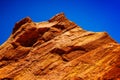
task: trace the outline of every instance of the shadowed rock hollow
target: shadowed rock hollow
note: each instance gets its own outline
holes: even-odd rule
[[[120,80],[120,45],[116,42],[105,32],[92,32],[84,30],[73,22],[69,21],[64,15],[63,13],[60,13],[51,18],[50,20],[43,22],[36,23],[32,21],[29,17],[27,17],[16,23],[13,29],[13,31],[11,35],[7,41],[0,46],[0,80]]]

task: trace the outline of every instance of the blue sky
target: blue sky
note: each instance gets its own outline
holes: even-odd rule
[[[62,12],[64,12],[67,18],[74,22],[83,28],[83,29],[91,31],[105,31],[109,33],[111,37],[115,39],[116,41],[120,43],[120,0],[0,0],[0,44],[7,40],[11,33],[15,23],[23,18],[28,16],[31,17],[34,22],[46,21],[56,14]]]

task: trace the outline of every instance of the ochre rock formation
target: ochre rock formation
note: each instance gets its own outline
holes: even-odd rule
[[[49,20],[45,22],[36,23],[32,21],[29,17],[27,17],[16,23],[12,33],[8,40],[0,46],[0,80],[120,80],[120,45],[115,41],[105,32],[92,32],[84,30],[73,22],[69,21],[64,15],[65,14],[61,13],[53,17]]]

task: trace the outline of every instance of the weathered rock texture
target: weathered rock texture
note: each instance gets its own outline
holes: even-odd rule
[[[0,46],[0,79],[3,80],[120,80],[120,45],[113,40],[106,32],[92,32],[86,31],[84,30],[73,22],[69,21],[64,15],[65,14],[61,13],[55,16],[49,20],[45,22],[36,23],[32,21],[29,17],[25,18],[20,21],[16,23],[12,33],[10,37],[5,43]]]

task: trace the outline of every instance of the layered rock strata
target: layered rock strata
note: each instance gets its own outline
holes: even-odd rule
[[[40,22],[38,23],[34,22],[28,17],[27,17],[16,23],[13,29],[13,31],[11,35],[7,41],[0,46],[0,80],[119,80],[120,78],[120,45],[109,36],[108,33],[104,32],[92,32],[84,30],[79,26],[67,19],[63,13],[61,13],[56,15],[49,20],[44,22]]]

